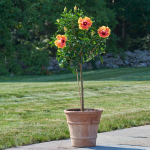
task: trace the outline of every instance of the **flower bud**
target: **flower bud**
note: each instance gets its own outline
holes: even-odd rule
[[[59,23],[59,19],[55,20]]]
[[[67,8],[65,6],[64,10],[65,14],[67,12]]]
[[[76,5],[75,4],[74,11],[74,13],[77,9]]]
[[[67,27],[64,26],[64,31],[67,31]]]
[[[92,37],[95,33],[93,30],[91,33],[91,35]]]

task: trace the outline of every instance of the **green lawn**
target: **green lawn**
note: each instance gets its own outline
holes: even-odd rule
[[[22,145],[47,141],[60,139],[69,138],[69,132],[64,113],[64,109],[73,108],[78,108],[80,103],[78,96],[78,87],[76,79],[76,75],[70,74],[62,74],[64,75],[42,76],[33,76],[15,77],[17,76],[0,77],[0,149]],[[85,105],[86,108],[100,108],[104,110],[99,128],[99,132],[125,128],[142,125],[150,123],[150,67],[146,67],[142,68],[131,68],[109,69],[105,69],[83,72]]]

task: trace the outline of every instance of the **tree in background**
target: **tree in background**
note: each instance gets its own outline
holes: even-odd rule
[[[106,0],[107,3],[109,8],[113,10],[115,10],[118,23],[115,28],[115,34],[120,38],[120,42],[117,43],[124,49],[127,50],[127,49],[131,50],[138,49],[150,49],[150,34],[149,36],[150,30],[150,1],[148,0]],[[149,43],[149,47],[148,45]]]
[[[0,75],[4,75],[12,73],[15,74],[39,74],[43,73],[42,70],[43,66],[47,66],[49,63],[49,57],[55,54],[56,50],[49,47],[48,43],[50,37],[54,34],[56,30],[56,25],[53,23],[57,20],[60,13],[64,8],[66,6],[68,10],[75,6],[79,7],[90,17],[94,17],[96,21],[95,26],[109,26],[112,31],[115,26],[117,22],[115,18],[115,14],[114,11],[107,8],[105,0],[76,0],[72,1],[68,0],[36,0],[38,1],[30,0],[1,0],[0,3],[0,64]],[[108,49],[105,51],[116,51],[115,45],[116,46],[114,38],[116,36],[113,34],[111,34],[109,44],[107,41]],[[102,18],[99,14],[101,14]]]
[[[48,52],[46,51],[46,47],[42,40],[42,37],[39,36],[43,36],[42,32],[44,28],[45,22],[46,24],[46,19],[42,17],[42,13],[39,12],[40,7],[39,3],[35,3],[31,0],[27,1],[21,0],[7,0],[9,1],[2,0],[0,3],[0,58],[0,69],[1,67],[0,73],[1,75],[6,74],[12,73],[15,74],[39,74],[41,71],[41,67],[42,65],[46,65],[47,61],[46,62]]]

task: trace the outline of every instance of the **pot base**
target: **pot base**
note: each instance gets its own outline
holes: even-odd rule
[[[72,139],[71,137],[71,142],[73,147],[95,147],[96,145],[96,138],[88,139]]]

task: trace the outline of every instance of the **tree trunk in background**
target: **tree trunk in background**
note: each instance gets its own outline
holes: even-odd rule
[[[125,34],[125,24],[123,20],[122,27],[122,37],[124,40]]]

